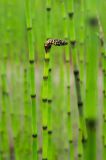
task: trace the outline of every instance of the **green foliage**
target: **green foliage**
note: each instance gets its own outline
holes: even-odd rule
[[[61,159],[65,160],[69,159],[73,160],[77,159],[96,160],[96,158],[105,160],[106,155],[105,151],[106,143],[106,42],[106,24],[105,20],[106,4],[105,0],[32,0],[11,0],[0,0],[0,160],[38,160],[42,159],[54,160]],[[62,39],[68,42],[68,45],[59,47],[60,46],[53,46],[46,54],[44,46],[45,43],[48,38],[55,39]],[[96,152],[99,148],[100,153]]]

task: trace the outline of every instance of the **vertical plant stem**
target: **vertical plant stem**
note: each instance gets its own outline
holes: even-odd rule
[[[27,66],[24,70],[24,132],[26,136],[24,138],[24,153],[25,151],[24,156],[25,159],[30,159],[31,157],[31,150],[29,145],[30,143],[30,135],[29,137],[31,126],[30,128],[31,119],[31,115],[30,117],[31,113],[30,111],[29,113],[29,100],[28,85],[28,73]]]
[[[66,103],[67,109],[66,107],[67,117],[67,122],[66,120],[67,124],[68,140],[69,154],[70,152],[69,156],[71,160],[72,159],[73,160],[74,158],[74,146],[73,142],[72,127],[72,119],[71,114],[72,116],[71,105],[71,86],[70,81],[71,83],[70,74],[70,65],[71,67],[70,62],[70,48],[71,47],[67,46],[65,48],[65,57],[66,73],[66,87],[65,85],[66,89]],[[66,13],[65,2],[66,1],[62,1],[62,5],[63,21],[64,37],[64,39],[68,40],[68,17]]]
[[[38,159],[37,146],[38,148],[37,135],[38,137],[37,128],[37,119],[36,115],[37,117],[36,112],[36,99],[35,84],[35,60],[34,53],[33,38],[32,23],[31,8],[31,2],[30,0],[26,0],[25,2],[26,10],[26,15],[27,31],[28,44],[29,54],[29,68],[30,84],[30,91],[31,105],[32,109],[31,107],[32,113],[32,139],[33,137],[32,144],[33,160],[37,160]]]
[[[42,99],[43,104],[42,107],[42,122],[43,120],[42,124],[43,126],[42,125],[43,133],[43,137],[42,152],[42,160],[47,160],[48,158],[48,74],[49,60],[50,60],[49,57],[49,53],[45,53],[44,62],[44,67],[43,80],[43,84]]]
[[[48,73],[49,71],[48,76],[49,74],[48,81],[48,94],[49,92],[48,97],[48,159],[51,160],[53,159],[52,155],[53,157],[52,145],[53,147],[53,142],[52,137],[53,139],[52,133],[53,135],[52,121],[52,74],[51,76],[52,70],[51,65],[49,65],[49,69]]]
[[[2,116],[2,123],[1,121],[2,127],[2,142],[3,142],[2,146],[3,150],[2,151],[4,160],[6,158],[8,159],[10,155],[8,154],[10,154],[9,150],[10,146],[8,145],[10,145],[9,138],[9,134],[10,118],[10,112],[9,93],[8,85],[7,81],[8,83],[7,73],[8,69],[7,71],[8,66],[7,68],[8,53],[9,55],[8,49],[9,39],[9,35],[8,26],[9,28],[8,19],[8,4],[4,1],[3,0],[4,10],[3,8],[4,14],[5,19],[3,19],[3,23],[5,27],[5,29],[3,31],[3,54],[2,59],[3,57],[2,61],[3,60],[2,64],[1,73],[2,91],[2,113],[1,118]],[[5,14],[5,10],[7,9],[7,11]]]
[[[101,47],[100,45],[100,51],[102,58],[102,68],[103,82],[103,94],[102,92],[103,98],[103,113],[102,118],[103,116],[102,121],[102,127],[103,127],[101,136],[103,144],[103,152],[102,157],[103,155],[103,160],[105,160],[106,158],[106,133],[105,135],[106,131],[106,52],[105,43],[103,29],[100,18],[98,19],[99,23],[99,35]]]
[[[52,75],[51,60],[51,55],[50,55],[49,55],[47,64],[48,66],[48,89],[47,93],[48,91],[47,96],[48,105],[47,108],[48,106],[47,116],[47,120],[48,134],[48,138],[47,136],[48,140],[47,153],[47,159],[52,160],[52,155],[53,157],[52,152],[52,132],[53,134],[52,127]],[[51,15],[52,7],[51,0],[47,0],[46,3],[46,36],[47,40],[49,38],[51,38],[51,20],[52,16]],[[48,53],[50,54],[50,52]]]
[[[71,1],[69,5],[68,11],[69,19],[69,24],[71,27],[69,35],[71,37],[69,37],[71,45],[72,52],[72,56],[74,68],[75,85],[76,87],[77,100],[79,115],[79,131],[78,135],[79,133],[78,142],[78,155],[80,158],[83,154],[82,144],[82,140],[85,140],[86,138],[84,134],[85,122],[83,107],[83,104],[81,92],[80,80],[79,69],[78,58],[77,45],[75,31],[75,22],[74,15],[75,17],[74,6],[74,1],[72,0]]]
[[[85,41],[86,43],[85,38],[85,7],[84,9],[85,5],[85,2],[82,0],[80,2],[79,8],[80,6],[80,19],[79,34],[79,61],[80,77],[81,92],[82,94],[81,93],[82,97],[83,103],[84,108],[83,106],[84,118],[85,116],[85,106],[86,108],[85,103],[85,75],[86,61],[85,62],[86,57],[85,52],[86,54],[85,47]],[[87,136],[87,132],[86,125],[83,127],[85,127],[84,130],[84,137],[85,137],[82,142],[83,144],[83,150],[84,158],[86,158],[86,153],[85,155],[86,151]]]
[[[98,34],[97,36],[98,30],[98,22],[96,8],[96,1],[93,3],[91,8],[91,3],[89,0],[88,5],[88,10],[89,10],[87,18],[87,24],[89,32],[89,36],[87,40],[87,45],[88,51],[87,60],[88,66],[87,64],[86,79],[86,89],[87,87],[86,94],[86,120],[88,136],[87,149],[88,150],[87,159],[96,160],[96,134],[97,116],[98,95],[97,97],[98,88],[97,86],[98,78],[97,80],[98,74],[98,61],[99,57],[98,56],[99,51],[98,50],[99,43],[98,42]],[[92,102],[91,100],[92,98]]]

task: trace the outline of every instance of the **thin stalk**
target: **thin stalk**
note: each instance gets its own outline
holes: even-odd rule
[[[12,157],[15,157],[14,152],[14,147],[13,138],[14,136],[13,133],[14,135],[13,130],[12,124],[13,118],[12,120],[13,116],[13,110],[11,101],[10,97],[11,99],[11,92],[10,87],[8,83],[9,78],[8,78],[9,73],[8,64],[8,60],[10,59],[11,45],[11,38],[12,38],[11,36],[12,32],[12,28],[11,21],[10,21],[12,16],[12,12],[11,11],[12,7],[11,3],[12,4],[11,2],[5,1],[6,5],[5,3],[6,17],[6,29],[7,27],[6,31],[7,35],[6,36],[6,44],[7,60],[7,79],[8,77],[7,81],[7,87],[8,85],[7,89],[8,91],[7,102],[8,110],[7,108],[8,116],[8,127],[9,125],[8,129],[9,139],[10,153],[9,152],[10,156],[10,160]],[[9,65],[10,67],[10,62]],[[7,4],[7,8],[6,6]],[[11,127],[11,131],[10,129]]]
[[[43,160],[50,159],[51,159],[51,150],[52,152],[51,145],[51,137],[52,133],[51,122],[51,101],[52,103],[51,96],[51,76],[50,59],[50,54],[49,56],[50,52],[48,50],[46,54],[45,52],[44,65],[43,81],[43,85],[42,102],[43,102],[42,109],[42,119],[43,123],[42,121],[43,128],[42,126],[43,131],[42,154],[42,158]],[[51,37],[51,0],[47,0],[46,3],[46,26],[47,24],[46,31],[46,37],[47,39]]]
[[[69,152],[70,153],[69,155],[70,159],[74,159],[74,147],[73,142],[72,127],[72,120],[71,113],[72,115],[71,106],[71,100],[70,102],[71,96],[71,86],[70,81],[71,83],[70,74],[70,65],[71,67],[70,62],[70,48],[71,47],[67,46],[65,48],[65,59],[66,75],[66,87],[65,85],[66,89],[66,103],[67,109],[66,107],[67,121],[66,120],[67,124],[68,140],[67,138],[68,142],[68,146]],[[62,1],[62,5],[63,21],[64,35],[64,39],[68,40],[68,17],[66,13],[65,2],[66,1]]]
[[[48,116],[47,114],[48,118],[47,122],[48,124],[48,159],[51,160],[52,160],[53,153],[52,148],[53,142],[53,138],[52,133],[53,135],[52,122],[52,67],[51,60],[52,56],[50,55],[49,54],[48,69]],[[52,2],[51,0],[47,0],[46,3],[46,23],[47,27],[45,28],[47,28],[46,33],[46,38],[51,38],[52,35],[51,30],[51,23],[52,19],[50,18],[52,18],[51,13],[52,15]]]
[[[52,117],[52,80],[51,73],[52,69],[50,65],[49,66],[49,71],[48,75],[49,73],[48,84],[48,94],[49,92],[48,99],[48,148],[49,146],[48,153],[48,159],[50,160],[54,159],[52,158],[53,154],[52,148],[53,146],[53,136],[52,135],[53,133],[52,120],[53,122]]]
[[[33,137],[32,144],[33,160],[37,160],[38,158],[38,154],[37,149],[38,145],[37,138],[38,135],[37,130],[37,124],[36,109],[36,99],[35,84],[35,60],[34,53],[33,38],[32,23],[31,8],[31,4],[30,0],[26,0],[25,3],[26,13],[26,17],[27,33],[28,42],[29,56],[29,68],[30,84],[30,93],[31,105],[32,109],[31,107],[32,113],[32,139]]]
[[[50,87],[50,79],[49,75],[51,70],[49,62],[50,60],[50,50],[52,46],[53,45],[58,46],[62,46],[67,44],[67,42],[63,40],[55,39],[48,39],[45,44],[44,46],[45,48],[44,66],[43,78],[43,82],[42,97],[42,103],[43,101],[42,110],[42,123],[43,127],[42,125],[43,131],[43,144],[41,145],[43,145],[42,149],[43,147],[42,159],[44,160],[48,158],[48,133],[50,136],[52,127],[51,124],[51,122],[47,120],[50,120],[52,118],[50,117],[48,117],[51,116],[50,109],[49,107],[49,110],[48,109],[48,101],[50,105],[49,99],[51,102],[51,94],[50,95],[48,91],[50,91],[51,92],[49,87]],[[48,126],[49,124],[49,129],[51,130],[48,130]],[[48,110],[49,114],[48,116]],[[50,119],[49,119],[47,118],[51,118]],[[49,78],[49,82],[48,80]]]
[[[84,36],[85,30],[85,17],[84,13],[85,14],[84,6],[84,2],[85,1],[81,0],[80,5],[79,7],[81,8],[80,11],[80,19],[79,34],[79,60],[80,74],[80,79],[81,87],[83,102],[85,98],[85,74],[84,76],[85,72],[85,53],[84,55],[85,51],[85,34]],[[86,138],[87,140],[87,137]]]
[[[31,126],[30,128],[31,119],[31,115],[30,117],[31,113],[31,111],[29,114],[29,100],[28,85],[28,71],[26,67],[25,66],[24,73],[24,80],[23,78],[24,82],[24,133],[26,136],[23,135],[24,150],[24,155],[23,153],[24,157],[23,158],[27,159],[31,158],[31,149],[29,145],[30,143],[30,132]],[[23,145],[22,148],[23,150]]]
[[[19,23],[17,16],[17,10],[15,9],[16,5],[19,9],[19,13],[20,11],[19,1],[15,2],[11,1],[13,2],[9,2],[10,10],[10,17],[9,22],[11,22],[9,27],[11,32],[10,35],[11,35],[10,40],[10,50],[9,61],[10,67],[11,87],[10,85],[11,89],[11,122],[13,134],[14,154],[15,159],[18,160],[20,159],[22,154],[21,150],[22,144],[20,143],[22,139],[21,138],[23,137],[21,133],[22,129],[21,117],[22,113],[21,114],[22,108],[22,103],[23,99],[21,99],[22,96],[21,91],[22,87],[20,87],[21,80],[22,82],[21,75],[22,67],[19,66],[21,66],[20,55],[20,49],[21,51],[19,44],[21,41],[21,40],[19,41],[17,40],[22,38],[19,38],[20,31],[19,30],[20,26],[18,25]],[[19,90],[17,93],[17,85]],[[15,35],[15,36],[12,35],[16,34]]]
[[[85,37],[85,10],[84,6],[85,8],[85,4],[84,0],[81,0],[80,3],[79,7],[80,9],[80,19],[79,34],[79,61],[80,77],[81,93],[83,101],[84,107],[83,106],[84,118],[85,116],[85,71],[86,65],[85,61],[86,63],[85,58],[86,58],[85,51],[86,53],[85,48],[85,42],[86,44]],[[86,144],[87,142],[88,141],[84,141],[88,139],[87,138],[87,130],[85,125],[84,131],[85,139],[85,140],[84,140],[82,141],[83,145],[83,150],[84,158],[86,158],[86,153],[85,155],[86,151]]]
[[[103,160],[105,160],[106,158],[106,134],[105,136],[106,130],[106,52],[105,43],[103,30],[102,25],[100,19],[101,18],[98,18],[99,24],[99,35],[101,47],[100,45],[100,51],[102,58],[102,68],[103,82],[103,113],[102,118],[103,116],[102,121],[103,119],[102,126],[103,128],[101,136],[103,144],[103,152],[102,157],[103,155]]]
[[[8,50],[8,46],[9,40],[8,42],[9,38],[8,40],[9,36],[8,38],[9,35],[8,30],[8,11],[5,15],[5,9],[8,9],[8,6],[5,1],[3,2],[4,8],[4,14],[5,20],[3,20],[3,25],[5,26],[5,30],[3,30],[3,51],[2,62],[3,60],[2,64],[1,73],[2,91],[2,115],[1,113],[2,123],[1,121],[2,127],[1,125],[2,129],[2,155],[4,159],[6,158],[8,159],[10,155],[9,149],[10,149],[9,133],[10,121],[10,116],[9,118],[10,111],[9,94],[7,76],[7,70],[8,72],[7,68],[9,67],[7,67],[8,53],[9,55]]]
[[[101,47],[103,48],[101,48],[102,50],[102,65],[103,69],[102,67],[103,75],[103,132],[101,136],[102,136],[103,144],[103,160],[105,160],[106,156],[106,151],[105,153],[106,149],[106,133],[105,135],[106,131],[106,50],[104,44],[104,42]]]
[[[79,126],[78,141],[78,156],[81,157],[83,155],[82,140],[86,140],[86,138],[84,134],[84,130],[86,126],[85,125],[85,121],[83,107],[83,102],[81,93],[80,78],[79,70],[78,57],[77,45],[75,31],[75,20],[74,15],[75,17],[74,6],[74,2],[75,1],[71,0],[71,2],[69,2],[68,14],[69,18],[69,26],[72,28],[68,31],[70,31],[69,36],[72,52],[72,56],[74,68],[75,85],[76,87],[77,100],[79,115]]]
[[[48,74],[49,60],[50,60],[49,57],[49,52],[48,52],[46,53],[45,54],[44,63],[44,67],[43,80],[43,84],[42,99],[43,104],[42,107],[42,124],[43,126],[42,125],[43,133],[43,137],[42,152],[42,159],[44,160],[48,159]]]
[[[98,58],[99,60],[98,53],[99,53],[98,48],[99,44],[98,34],[98,23],[96,7],[96,1],[94,1],[93,5],[90,1],[89,1],[87,5],[88,9],[86,10],[89,11],[87,17],[87,25],[88,29],[89,37],[87,37],[87,49],[88,47],[87,56],[87,62],[86,79],[86,116],[86,122],[88,135],[87,150],[87,159],[96,160],[96,148],[97,150],[96,143],[96,134],[97,116],[98,95],[97,97],[98,88],[97,86],[98,78],[97,80],[98,74]],[[90,5],[92,4],[92,6]]]

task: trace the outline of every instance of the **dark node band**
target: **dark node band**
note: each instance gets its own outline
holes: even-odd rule
[[[76,42],[75,40],[74,40],[72,41],[70,41],[70,42],[73,48],[74,46],[75,48]]]
[[[95,129],[96,128],[96,124],[97,124],[96,120],[88,119],[86,121],[87,126],[91,129]]]
[[[82,154],[80,153],[78,153],[78,157],[82,157]]]
[[[105,119],[105,114],[103,113],[102,117],[103,115],[103,119]]]
[[[67,115],[70,116],[71,114],[71,112],[67,112]]]
[[[50,60],[50,58],[44,58],[45,62],[49,62]]]
[[[82,107],[83,106],[83,102],[78,102],[78,107]]]
[[[29,60],[30,65],[31,64],[34,64],[35,61],[33,60]]]
[[[51,7],[47,7],[46,9],[48,12],[51,11]]]
[[[70,63],[70,59],[69,61],[67,58],[66,63]]]
[[[51,70],[53,69],[49,68],[49,72],[53,71]]]
[[[102,69],[103,74],[105,75],[105,69]]]
[[[5,96],[9,96],[9,93],[5,91],[2,91],[2,94]]]
[[[52,103],[52,99],[48,99],[48,103]]]
[[[52,131],[48,131],[48,133],[50,136],[53,132]]]
[[[72,87],[69,85],[68,84],[67,89],[70,89]]]
[[[77,76],[79,75],[79,71],[78,70],[74,70],[74,75]]]
[[[43,128],[42,126],[43,130],[47,130],[47,126],[43,126]]]
[[[69,140],[70,145],[72,143],[74,142],[71,140]]]
[[[32,134],[33,139],[34,138],[37,138],[37,134]]]
[[[82,138],[82,143],[86,143],[87,141],[88,140],[84,138],[84,135]]]
[[[101,54],[103,57],[105,53],[102,51]]]
[[[46,80],[48,79],[48,76],[43,76],[43,79]]]
[[[69,12],[68,14],[69,18],[73,18],[74,14],[74,12]]]
[[[104,41],[103,38],[100,38],[101,47],[102,46],[104,45]]]
[[[45,104],[47,102],[47,98],[42,98],[42,100]]]
[[[102,91],[105,96],[106,91],[104,90]]]
[[[27,27],[28,32],[29,31],[32,30],[32,27]]]
[[[46,158],[42,158],[42,160],[49,160]]]
[[[36,98],[36,94],[32,95],[31,94],[31,98]]]

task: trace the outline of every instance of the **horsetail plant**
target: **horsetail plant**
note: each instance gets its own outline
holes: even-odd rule
[[[42,127],[43,131],[43,137],[42,152],[42,159],[44,160],[48,159],[48,122],[47,124],[48,118],[48,69],[49,65],[48,67],[49,61],[49,53],[46,52],[45,54],[44,63],[44,69],[43,78],[43,82],[42,97],[42,103],[43,101],[42,110],[42,123],[43,127],[42,125],[43,129]]]
[[[87,62],[86,79],[86,102],[85,100],[86,106],[86,121],[88,136],[87,146],[87,150],[88,154],[86,158],[88,159],[95,160],[96,160],[96,134],[97,116],[97,109],[98,101],[97,90],[98,90],[97,86],[98,78],[97,80],[98,72],[98,58],[99,60],[98,53],[99,53],[98,48],[99,44],[98,31],[98,21],[96,7],[96,0],[92,7],[91,6],[91,2],[88,2],[87,4],[88,10],[86,11],[89,11],[87,17],[87,21],[86,21],[88,29],[89,35],[89,36],[87,39],[87,46],[88,50],[87,55]],[[93,6],[93,11],[92,9]],[[92,102],[91,100],[92,98]],[[95,43],[92,43],[93,42]]]
[[[1,39],[0,42],[0,160],[14,160],[30,160],[28,159],[36,160],[40,159],[45,160],[55,160],[60,159],[64,160],[69,159],[87,160],[106,159],[106,42],[106,25],[105,20],[106,0],[66,0],[59,0],[55,1],[49,0],[44,1],[40,0],[35,1],[33,0],[13,0],[15,1],[0,0],[0,27],[1,25],[0,34]],[[65,45],[64,50],[54,46],[62,46]],[[62,36],[65,40],[60,40]],[[59,37],[56,39],[52,37]],[[46,40],[44,45],[45,38]]]
[[[106,159],[106,138],[105,134],[106,130],[106,54],[105,43],[103,30],[101,22],[100,17],[98,17],[99,31],[100,46],[100,51],[102,58],[102,68],[103,82],[103,113],[102,118],[103,116],[102,120],[102,124],[103,122],[102,127],[103,127],[101,135],[102,136],[101,139],[102,137],[103,147],[103,155],[102,153],[103,159]]]
[[[49,53],[50,54],[49,57],[48,64],[49,62],[48,67],[48,99],[47,97],[48,105],[48,110],[47,119],[47,123],[48,129],[47,127],[48,131],[48,140],[47,153],[48,151],[47,155],[47,158],[50,160],[52,160],[53,152],[52,150],[53,146],[53,140],[52,131],[53,133],[52,128],[52,73],[51,58],[51,54]],[[48,26],[46,32],[46,37],[47,39],[50,38],[52,33],[51,32],[51,19],[52,9],[52,5],[51,1],[52,2],[51,0],[47,0],[46,3],[46,25]]]
[[[30,91],[31,105],[32,109],[31,107],[32,113],[32,139],[33,137],[32,144],[33,142],[32,146],[33,156],[33,160],[37,160],[38,158],[38,154],[37,149],[38,145],[37,138],[38,134],[37,133],[37,124],[36,109],[36,99],[35,84],[35,60],[34,53],[33,38],[32,23],[31,8],[31,4],[30,0],[25,0],[26,16],[27,32],[28,43],[29,55],[29,68],[30,84]]]
[[[85,47],[86,43],[85,38],[86,37],[85,34],[85,28],[86,30],[85,21],[85,2],[82,0],[78,3],[80,3],[79,5],[80,9],[80,13],[79,17],[80,15],[79,19],[80,18],[79,33],[79,51],[78,49],[79,55],[79,62],[80,78],[80,82],[82,97],[83,102],[83,106],[84,118],[85,116],[85,106],[86,108],[85,103],[85,75],[86,71],[85,73],[86,69],[85,71],[86,65],[86,54],[85,56],[86,52]],[[85,140],[83,142],[83,150],[84,158],[86,158],[86,148],[87,138],[87,134],[86,125],[84,129]]]
[[[1,116],[2,120],[1,124],[2,130],[2,157],[3,159],[8,158],[10,158],[10,151],[9,153],[10,147],[10,141],[8,133],[9,133],[9,127],[8,127],[10,124],[10,117],[9,119],[10,113],[10,108],[8,106],[10,101],[9,100],[9,92],[8,85],[7,70],[8,54],[9,38],[9,29],[8,31],[9,25],[8,21],[9,17],[8,16],[9,12],[8,8],[8,4],[6,4],[6,7],[7,11],[5,14],[5,9],[3,9],[3,13],[6,19],[1,22],[4,23],[5,27],[5,30],[3,30],[3,48],[2,48],[3,50],[2,61],[1,76],[2,90],[1,88],[2,92],[2,111]],[[5,2],[3,2],[3,5],[5,5]],[[7,22],[6,20],[7,18]],[[7,123],[8,121],[8,125]]]
[[[80,11],[80,19],[79,34],[79,61],[80,75],[80,79],[81,87],[83,102],[85,98],[85,76],[84,78],[85,68],[84,70],[85,66],[84,68],[85,64],[85,53],[84,55],[85,51],[85,34],[84,36],[85,30],[85,19],[84,4],[84,0],[81,0],[79,6],[81,8]],[[87,136],[86,134],[86,138],[87,140]]]
[[[44,67],[43,80],[43,86],[42,97],[43,105],[42,109],[43,119],[43,123],[42,121],[43,125],[43,148],[42,159],[45,160],[48,158],[48,133],[51,134],[51,130],[48,130],[48,126],[49,127],[50,127],[49,129],[51,129],[51,124],[49,123],[48,122],[48,116],[51,116],[47,114],[49,113],[48,111],[48,103],[49,99],[51,101],[49,98],[48,90],[51,89],[47,87],[50,87],[50,80],[48,83],[49,70],[50,72],[49,68],[50,70],[49,66],[50,68],[49,64],[50,58],[48,57],[50,57],[49,53],[52,45],[59,46],[67,45],[67,42],[63,40],[55,39],[48,39],[44,45],[45,49]],[[47,125],[49,124],[49,126]]]
[[[66,73],[66,93],[67,91],[66,97],[67,95],[66,100],[67,109],[66,107],[67,116],[67,122],[66,120],[67,124],[68,140],[68,144],[69,154],[70,152],[69,157],[72,159],[74,159],[74,151],[73,153],[74,149],[73,141],[72,128],[72,122],[71,111],[72,113],[71,109],[71,105],[70,101],[71,95],[71,86],[70,81],[71,83],[70,74],[70,65],[71,67],[70,62],[70,46],[66,46],[65,49],[65,57]],[[61,5],[62,5],[63,21],[63,25],[64,33],[63,31],[64,35],[64,39],[68,40],[68,17],[66,11],[65,5],[65,1],[63,0]]]
[[[29,105],[29,101],[28,86],[28,71],[26,67],[24,70],[24,89],[23,87],[24,91],[24,131],[26,135],[23,139],[24,141],[25,146],[24,149],[24,153],[25,151],[24,156],[26,158],[32,157],[29,155],[31,149],[30,148],[29,146],[30,142],[29,133],[30,135],[29,131],[30,125],[31,120],[29,119],[31,118],[30,115],[31,112],[29,112],[29,107],[28,109]]]
[[[77,101],[78,108],[79,114],[79,133],[78,142],[79,140],[78,147],[78,155],[80,158],[83,154],[82,144],[82,140],[86,140],[86,137],[84,131],[86,126],[85,125],[85,121],[83,108],[83,104],[81,92],[80,80],[79,69],[77,48],[75,30],[75,22],[74,18],[75,14],[74,9],[74,1],[72,0],[70,1],[72,2],[68,1],[68,6],[69,6],[68,10],[69,22],[69,26],[72,28],[68,31],[70,32],[69,34],[69,38],[71,46],[72,52],[72,56],[74,68],[74,72],[75,82],[76,87]]]
[[[42,100],[43,103],[42,108],[42,123],[43,135],[42,139],[43,137],[42,148],[42,159],[45,160],[49,158],[50,159],[50,157],[49,157],[51,152],[51,132],[50,128],[51,129],[49,124],[51,123],[49,123],[51,120],[51,97],[49,97],[50,88],[48,88],[48,85],[50,85],[51,75],[49,68],[50,66],[50,58],[49,53],[51,46],[47,47],[46,48],[46,43],[45,45],[45,52],[46,50],[44,65],[43,82]],[[46,3],[46,25],[48,26],[46,32],[46,37],[47,39],[50,38],[51,34],[51,0],[47,0]],[[50,146],[50,148],[48,151],[48,146]],[[50,119],[48,121],[48,115]]]

